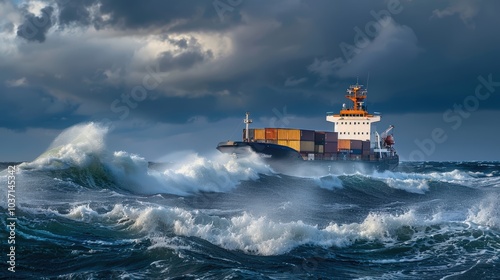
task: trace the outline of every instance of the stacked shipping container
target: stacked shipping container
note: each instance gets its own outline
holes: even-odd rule
[[[305,159],[313,157],[317,159],[333,160],[339,157],[345,158],[345,156],[355,160],[363,157],[365,158],[370,156],[370,141],[353,140],[345,139],[338,139],[338,134],[335,132],[330,132],[296,129],[274,128],[266,128],[262,129],[249,129],[249,135],[250,141],[254,141],[272,143],[290,147],[302,154]],[[243,139],[245,139],[245,128],[243,131]]]
[[[291,129],[275,128],[267,128],[263,129],[249,129],[249,138],[254,141],[258,141],[277,144],[287,146],[292,148],[298,151],[298,152],[313,153],[315,152],[314,137],[314,131],[310,130]],[[245,128],[243,131],[243,140],[245,137]]]
[[[301,153],[315,153],[314,136],[314,131],[309,130],[289,129],[278,129],[278,144],[290,147],[296,150]]]

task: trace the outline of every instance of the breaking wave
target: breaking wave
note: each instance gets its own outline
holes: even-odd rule
[[[410,209],[399,214],[370,212],[360,223],[346,223],[342,224],[333,222],[324,227],[308,224],[300,220],[289,222],[279,222],[264,216],[256,216],[246,212],[230,217],[221,217],[204,213],[198,210],[189,211],[178,207],[149,206],[145,208],[136,208],[117,204],[111,211],[101,214],[94,210],[88,205],[79,205],[63,216],[70,219],[87,222],[93,222],[112,221],[123,226],[128,231],[142,232],[152,242],[148,249],[155,249],[164,247],[171,248],[172,240],[180,236],[201,238],[211,243],[228,250],[242,251],[248,254],[269,256],[285,254],[301,246],[312,246],[345,248],[356,244],[370,242],[390,244],[401,242],[416,242],[427,235],[431,237],[445,233],[452,238],[454,234],[459,233],[468,228],[468,222],[486,226],[498,226],[498,214],[492,218],[490,205],[486,206],[480,206],[478,211],[471,209],[471,215],[464,221],[449,222],[449,217],[447,213],[439,212],[429,216],[420,214],[415,210]]]
[[[206,158],[193,154],[182,161],[162,170],[151,169],[148,162],[140,156],[123,151],[111,152],[107,150],[105,139],[109,128],[95,123],[87,124],[77,125],[66,130],[57,137],[47,151],[31,162],[21,164],[20,169],[27,170],[61,172],[70,176],[79,178],[78,182],[92,188],[101,187],[118,188],[140,194],[147,194],[166,193],[180,195],[184,195],[201,191],[214,192],[224,192],[235,188],[241,181],[258,179],[260,174],[271,174],[271,169],[263,163],[257,155],[243,159],[237,159],[228,155],[220,154],[211,159]]]
[[[180,278],[190,275],[205,279],[265,278],[328,278],[335,275],[343,279],[429,278],[441,279],[458,276],[469,279],[493,279],[497,278],[500,247],[500,214],[498,209],[500,182],[500,163],[446,163],[440,162],[402,163],[396,171],[345,173],[324,175],[309,169],[295,170],[289,174],[275,172],[255,155],[240,160],[221,153],[207,158],[196,154],[170,155],[175,162],[166,164],[152,164],[142,157],[123,151],[110,151],[106,144],[107,128],[99,124],[89,123],[73,127],[59,135],[49,149],[32,162],[21,164],[16,177],[16,235],[20,253],[19,276],[26,278],[72,278],[85,279],[146,278],[151,279]],[[0,174],[0,185],[7,185],[8,174],[4,169]],[[0,193],[0,200],[7,201],[7,191]],[[6,229],[8,220],[2,219],[0,223]],[[0,209],[7,213],[5,203]]]

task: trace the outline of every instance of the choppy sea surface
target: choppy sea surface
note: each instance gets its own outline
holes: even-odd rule
[[[498,279],[500,274],[500,162],[402,162],[396,171],[308,175],[307,170],[303,172],[276,173],[256,156],[240,159],[221,154],[205,157],[193,154],[166,164],[149,164],[147,160],[124,151],[109,151],[105,142],[107,128],[91,123],[70,128],[58,137],[48,151],[33,161],[18,164],[15,173],[15,210],[12,214],[8,209],[9,163],[0,165],[0,196],[2,260],[0,278],[37,279]],[[9,271],[9,225],[15,217],[15,272]]]

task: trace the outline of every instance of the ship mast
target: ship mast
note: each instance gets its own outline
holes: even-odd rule
[[[362,115],[366,114],[366,112],[363,106],[364,100],[367,96],[367,90],[362,88],[362,86],[357,83],[355,84],[357,85],[351,85],[347,91],[348,95],[346,95],[346,99],[347,98],[353,102],[353,106],[352,110],[357,111],[363,111]],[[361,112],[357,112],[355,113],[359,113]]]
[[[352,105],[348,106],[343,105],[339,113],[340,114],[328,113],[326,121],[334,123],[334,132],[338,132],[338,139],[360,140],[365,141],[372,141],[372,137],[371,124],[380,121],[381,116],[370,114],[367,110],[364,101],[367,97],[367,89],[362,85],[357,82],[353,85],[350,85],[345,96],[348,100],[352,101]]]
[[[245,125],[246,123],[245,136],[245,141],[248,142],[249,142],[249,124],[253,122],[251,121],[253,120],[249,119],[249,112],[246,112],[246,116],[244,120]]]

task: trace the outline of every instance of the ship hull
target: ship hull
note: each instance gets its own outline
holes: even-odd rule
[[[354,159],[346,158],[330,159],[304,160],[300,154],[295,150],[286,146],[268,143],[252,142],[229,141],[218,144],[217,148],[221,153],[234,154],[238,157],[244,157],[253,153],[257,154],[276,171],[280,172],[284,172],[292,170],[299,170],[302,168],[306,168],[312,172],[329,173],[340,173],[363,172],[393,170],[397,168],[399,164],[399,159],[398,155],[387,157],[381,159],[369,160]]]

